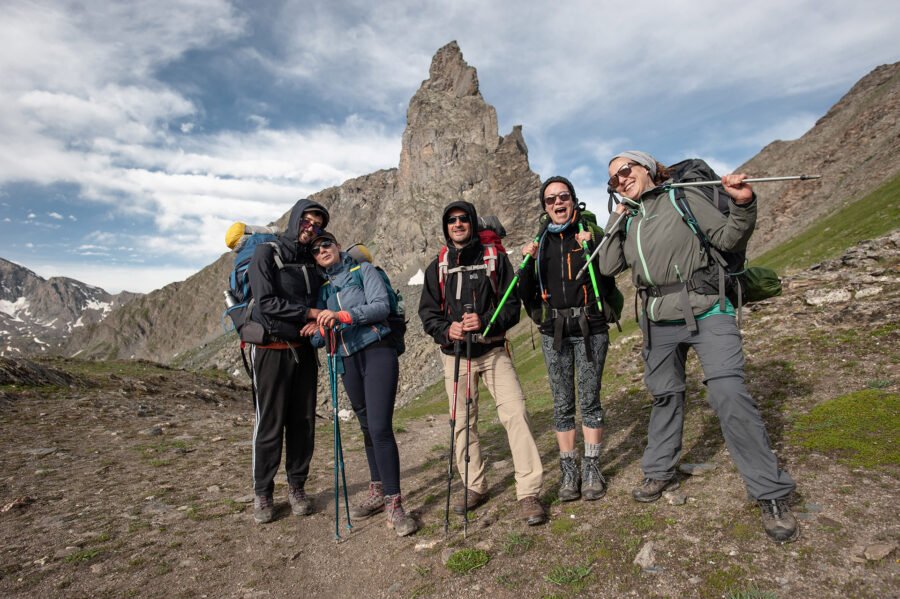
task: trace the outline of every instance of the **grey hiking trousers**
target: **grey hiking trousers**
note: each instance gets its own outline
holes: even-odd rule
[[[697,321],[699,332],[692,334],[685,325],[660,325],[650,322],[651,348],[644,348],[645,382],[654,398],[648,430],[648,443],[641,462],[645,478],[667,480],[673,477],[681,454],[685,388],[685,362],[689,347],[694,349],[702,365],[709,404],[716,411],[728,450],[746,485],[749,494],[755,499],[777,499],[788,495],[796,486],[788,473],[780,469],[759,411],[744,382],[744,361],[741,336],[734,317],[726,315],[715,315]]]

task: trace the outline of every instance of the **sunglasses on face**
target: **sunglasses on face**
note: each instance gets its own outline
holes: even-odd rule
[[[447,223],[451,225],[455,224],[458,222],[464,224],[470,223],[470,217],[467,215],[455,215],[457,216],[452,216],[447,219]]]
[[[312,231],[315,235],[319,235],[323,230],[323,229],[313,222],[305,219],[300,221],[300,231]]]
[[[312,248],[311,252],[313,256],[318,256],[322,249],[326,249],[331,247],[335,245],[335,242],[327,240],[318,244]]]
[[[547,205],[551,205],[555,203],[557,199],[561,200],[562,202],[566,202],[572,199],[571,193],[564,191],[557,194],[552,195],[544,197],[543,201]]]
[[[632,167],[639,165],[630,163],[624,165],[618,169],[614,175],[608,180],[608,186],[614,189],[618,187],[621,184],[620,177],[627,177],[631,175],[632,171]]]

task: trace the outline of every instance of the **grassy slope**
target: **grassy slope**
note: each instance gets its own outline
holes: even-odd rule
[[[803,233],[758,257],[753,259],[753,265],[769,267],[781,272],[794,269],[803,269],[823,260],[835,257],[861,240],[879,237],[900,225],[900,174],[868,195],[848,205],[826,218],[816,223]]]

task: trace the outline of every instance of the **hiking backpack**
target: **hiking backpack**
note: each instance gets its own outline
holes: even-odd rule
[[[388,294],[390,310],[386,320],[390,331],[386,339],[390,340],[396,349],[398,356],[403,354],[406,348],[404,339],[408,322],[405,316],[405,302],[399,289],[393,286],[386,272],[379,266],[373,264],[367,257],[371,255],[366,247],[361,244],[355,244],[346,250],[358,263],[349,269],[354,283],[363,289],[364,285],[360,269],[359,262],[368,262],[373,265],[381,277]],[[333,286],[327,279],[323,284],[320,291],[322,301],[327,303],[327,299],[341,291]],[[365,251],[352,251],[356,248],[361,248]]]

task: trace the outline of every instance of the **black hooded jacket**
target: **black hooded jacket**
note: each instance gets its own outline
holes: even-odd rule
[[[439,257],[432,261],[426,269],[424,287],[420,300],[418,312],[425,331],[440,345],[443,352],[449,355],[453,353],[453,344],[448,335],[451,323],[460,321],[464,312],[464,304],[472,304],[481,321],[483,331],[492,317],[500,298],[514,277],[513,269],[505,253],[498,254],[496,276],[498,293],[494,288],[485,270],[475,270],[448,274],[445,284],[446,297],[442,301],[439,274]],[[476,266],[484,264],[484,248],[477,232],[477,213],[473,204],[463,201],[456,201],[446,207],[442,216],[442,228],[447,245],[448,267],[452,269],[457,266]],[[519,322],[520,314],[520,302],[512,293],[489,331],[489,339],[498,338],[493,341],[472,343],[472,357],[478,357],[497,347],[502,347],[505,332]],[[447,221],[449,212],[455,209],[462,209],[469,216],[473,235],[463,248],[456,248],[449,239]],[[462,277],[460,299],[455,299],[459,277]]]
[[[260,244],[254,252],[248,271],[254,302],[250,318],[261,324],[269,335],[283,341],[296,341],[300,339],[299,331],[306,323],[308,309],[315,307],[321,282],[308,244],[299,244],[298,239],[303,213],[312,210],[320,211],[324,217],[322,228],[328,225],[329,213],[322,205],[307,199],[301,199],[292,207],[286,231],[276,238],[278,253],[284,266],[280,269],[275,259],[275,248],[269,244]]]

